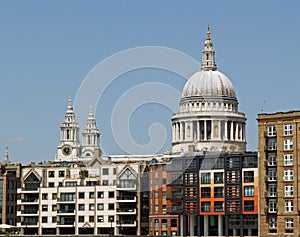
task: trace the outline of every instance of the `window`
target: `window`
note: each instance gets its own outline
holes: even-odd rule
[[[167,183],[167,179],[165,178],[162,179],[162,184],[166,184]]]
[[[214,197],[217,198],[225,196],[224,195],[224,188],[222,187],[215,187],[214,190]]]
[[[97,218],[97,222],[104,222],[104,216],[98,216]]]
[[[79,204],[78,207],[79,211],[81,211],[85,210],[84,204]]]
[[[42,195],[42,200],[48,200],[48,194],[44,193]]]
[[[65,185],[68,186],[77,186],[77,181],[68,181],[70,182],[66,182]]]
[[[156,219],[154,221],[154,227],[159,227],[159,221],[160,220]]]
[[[171,219],[171,227],[177,227],[177,220],[175,219]]]
[[[78,219],[78,221],[82,223],[83,222],[85,221],[85,217],[83,216],[79,216]]]
[[[276,126],[275,125],[272,125],[268,126],[268,136],[276,136]]]
[[[201,184],[210,184],[210,173],[201,173]]]
[[[254,186],[244,186],[244,195],[245,197],[254,196]]]
[[[52,205],[52,211],[56,211],[57,209],[57,205]]]
[[[94,204],[89,204],[89,210],[94,210]]]
[[[108,194],[109,199],[110,198],[114,198],[115,196],[115,195],[114,191],[109,191]]]
[[[214,211],[217,212],[223,212],[224,210],[224,203],[222,202],[214,202]]]
[[[172,231],[171,234],[173,236],[177,236],[177,232],[176,231]]]
[[[154,193],[154,197],[157,198],[158,198],[159,194],[157,191]]]
[[[277,195],[277,185],[272,183],[268,184],[268,193],[269,191],[268,196],[271,197],[276,197]]]
[[[293,164],[293,155],[291,154],[285,154],[284,157],[284,166],[294,165]]]
[[[94,198],[94,192],[89,192],[89,198],[92,199]]]
[[[98,198],[104,198],[104,193],[102,192],[98,192],[97,195]]]
[[[167,235],[167,231],[162,231],[162,236],[166,236]]]
[[[64,177],[65,175],[65,171],[59,171],[59,177]]]
[[[210,212],[210,202],[204,202],[200,203],[202,204],[201,208],[202,212]]]
[[[89,216],[89,222],[94,222],[94,216]]]
[[[155,212],[158,212],[158,205],[155,205]]]
[[[293,212],[293,200],[289,200],[285,201],[285,211],[288,212]]]
[[[162,205],[162,212],[166,212],[167,210],[167,205]]]
[[[290,170],[284,170],[284,180],[287,181],[293,181],[293,170],[289,169]]]
[[[244,204],[244,211],[246,212],[250,212],[254,211],[254,201],[245,201]]]
[[[84,199],[85,197],[84,193],[85,194],[84,192],[79,192],[79,196],[78,194],[79,199]]]
[[[167,227],[167,219],[162,219],[162,227]]]
[[[272,228],[277,228],[277,218],[269,218],[269,227]]]
[[[97,206],[97,210],[104,210],[104,204],[103,203],[99,203]]]
[[[47,223],[48,222],[48,218],[46,217],[42,217],[42,223]]]
[[[286,218],[285,221],[285,227],[288,228],[293,228],[293,223],[294,225],[293,218]]]
[[[277,177],[276,179],[276,168],[272,168],[268,169],[268,180],[271,181],[276,181]]]
[[[159,236],[159,231],[155,231],[155,236]]]
[[[110,222],[114,222],[114,216],[108,216],[109,223]]]
[[[272,213],[273,213],[277,212],[277,200],[275,199],[270,199],[269,202],[269,212]]]
[[[285,197],[293,197],[293,185],[286,185],[285,188]]]
[[[254,171],[244,171],[244,182],[246,183],[250,183],[248,182],[253,183],[254,181]]]
[[[291,124],[287,124],[285,125],[284,126],[284,135],[287,136],[292,135],[292,125]]]
[[[109,169],[107,168],[103,168],[102,171],[103,176],[104,175],[108,175],[109,173]]]
[[[57,221],[57,217],[52,217],[52,223],[56,223]]]
[[[104,186],[108,186],[109,183],[108,180],[102,180],[102,185]]]
[[[276,166],[276,154],[274,153],[270,153],[272,154],[268,154],[268,165],[271,166]]]
[[[108,210],[114,210],[114,203],[109,203],[108,206]]]
[[[55,177],[55,171],[49,171],[48,173],[48,177],[51,177],[49,178],[54,177]]]
[[[293,143],[292,139],[287,139],[285,140],[284,141],[284,150],[292,150],[293,148]]]
[[[42,205],[42,211],[48,211],[48,205]]]
[[[223,183],[223,172],[215,172],[214,175],[214,183],[217,184]]]
[[[276,150],[276,139],[272,139],[274,138],[268,140],[268,150]]]
[[[48,185],[48,187],[54,187],[54,182],[49,182]]]
[[[168,192],[164,191],[162,193],[162,198],[166,198],[167,197],[167,193]]]
[[[201,197],[204,198],[210,198],[211,195],[210,194],[211,188],[209,187],[203,187],[205,188],[201,188]]]
[[[158,185],[158,179],[155,179],[155,185]]]

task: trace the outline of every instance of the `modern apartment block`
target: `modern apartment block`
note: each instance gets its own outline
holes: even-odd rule
[[[300,126],[300,111],[291,111],[289,112],[281,112],[269,114],[259,114],[257,119],[258,123],[259,164],[260,207],[259,211],[260,217],[260,236],[284,235],[285,236],[299,236],[300,227],[299,223],[300,203],[300,184],[299,180],[300,164],[299,152],[300,146],[299,140]]]
[[[85,165],[80,162],[56,162],[25,167],[22,169],[21,188],[18,189],[19,198],[17,202],[18,206],[18,221],[17,226],[21,229],[21,233],[26,235],[37,234],[44,234],[58,235],[71,234],[75,235],[92,234],[133,235],[140,235],[148,232],[148,217],[148,208],[148,194],[142,191],[143,179],[142,174],[148,169],[143,162],[125,162],[121,161],[107,162],[103,163],[103,159],[93,159],[89,165]]]
[[[0,163],[0,224],[7,224],[15,226],[17,221],[17,206],[16,202],[17,198],[17,189],[20,184],[20,180],[21,164],[19,163],[13,164],[15,163],[10,162],[8,154],[8,147],[6,147],[5,156],[4,161]]]

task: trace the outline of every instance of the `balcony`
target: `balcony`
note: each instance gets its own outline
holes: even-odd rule
[[[117,208],[116,210],[118,215],[135,215],[136,213],[136,209],[134,208]]]
[[[127,190],[132,191],[136,190],[136,184],[134,183],[124,183],[122,184],[118,184],[117,186],[117,190]]]
[[[135,227],[136,225],[136,220],[122,220],[120,221],[116,221],[117,226],[120,227]]]
[[[183,210],[182,206],[171,206],[173,207],[168,207],[167,209],[167,213],[170,214],[180,214],[184,211]]]
[[[274,197],[277,197],[277,192],[265,192],[265,197],[272,197],[270,198]]]
[[[37,198],[25,198],[27,199],[22,199],[17,201],[17,204],[25,204],[23,205],[28,204],[32,204],[30,205],[35,204],[39,204],[39,199]]]
[[[168,200],[182,200],[183,196],[182,197],[182,193],[171,193],[173,194],[168,194],[167,197]]]
[[[39,188],[35,189],[29,188],[18,188],[18,193],[39,193]]]
[[[117,199],[117,202],[126,202],[124,203],[128,202],[130,203],[131,202],[136,202],[136,196],[119,196],[115,199]]]
[[[58,221],[57,224],[58,227],[73,227],[75,222],[73,221]]]
[[[23,210],[20,212],[22,216],[35,216],[39,215],[39,211],[37,210]]]
[[[57,211],[57,215],[73,215],[75,210],[73,209],[58,209]]]
[[[25,222],[21,222],[21,226],[28,227],[37,227],[38,225],[38,221],[23,221]]]
[[[66,203],[67,202],[71,203],[75,203],[75,198],[71,199],[65,198],[57,198],[57,203]]]

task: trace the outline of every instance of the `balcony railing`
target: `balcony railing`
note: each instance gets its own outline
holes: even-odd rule
[[[117,210],[116,208],[117,212],[135,212],[135,208],[117,208]]]
[[[117,221],[118,226],[119,225],[126,224],[134,224],[135,222],[135,220],[121,220]]]
[[[172,200],[181,200],[183,198],[182,193],[171,193],[173,194],[169,194],[167,195],[167,199]]]
[[[135,196],[117,196],[117,200],[130,200],[134,201],[135,200]]]
[[[74,221],[58,221],[57,224],[60,225],[74,225]]]
[[[173,214],[178,213],[178,214],[182,213],[183,209],[182,206],[171,206],[173,207],[168,207],[167,209],[167,213],[175,213]]]
[[[75,210],[73,209],[59,209],[58,208],[57,213],[74,213]]]
[[[38,225],[38,221],[23,221],[25,222],[21,222],[22,227],[23,226],[30,225]]]

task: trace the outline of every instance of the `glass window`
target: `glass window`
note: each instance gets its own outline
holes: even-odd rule
[[[268,196],[271,197],[276,197],[277,195],[277,185],[273,183],[269,183],[271,184],[268,184]]]
[[[276,181],[277,177],[276,179],[276,168],[272,168],[268,169],[268,180],[271,181]]]
[[[167,179],[165,178],[162,179],[162,184],[166,184],[167,183]]]
[[[52,223],[56,223],[57,221],[57,217],[52,217]]]
[[[284,180],[287,181],[293,181],[293,170],[289,169],[290,170],[284,170]]]
[[[48,218],[46,217],[42,217],[42,223],[47,223],[48,222]]]
[[[273,213],[276,212],[277,212],[277,200],[275,199],[270,199],[269,202],[269,212]]]
[[[250,196],[254,196],[254,186],[244,186],[244,196],[247,196],[245,197]]]
[[[79,215],[78,220],[80,223],[85,221],[84,218],[85,220],[84,216],[80,216]]]
[[[155,205],[155,212],[158,212],[158,205]]]
[[[215,184],[219,184],[224,182],[223,179],[223,172],[215,172],[214,175],[214,182]]]
[[[293,212],[293,200],[286,200],[285,203],[285,211],[288,212]]]
[[[269,218],[269,227],[272,228],[277,228],[277,218],[271,217],[273,218]]]
[[[292,124],[288,124],[284,125],[284,135],[287,136],[292,135]]]
[[[246,212],[250,212],[254,211],[254,201],[244,201],[244,211]]]
[[[285,197],[293,197],[293,185],[286,185],[285,188]]]
[[[49,171],[48,173],[48,177],[55,177],[55,171]]]
[[[48,198],[48,194],[44,193],[42,195],[42,200],[47,200]]]
[[[98,198],[104,198],[104,192],[98,192],[97,195]]]
[[[109,199],[110,198],[114,198],[115,196],[115,195],[114,191],[109,191],[108,194]]]
[[[162,205],[162,212],[166,212],[167,210],[167,205]]]
[[[85,198],[84,195],[85,197],[84,192],[79,192],[79,199],[84,199]]]
[[[171,227],[177,227],[177,220],[175,219],[171,219]]]
[[[89,198],[92,199],[94,198],[94,192],[89,192]]]
[[[204,202],[200,203],[202,204],[201,208],[202,212],[210,212],[210,202]]]
[[[276,166],[276,154],[275,153],[271,153],[269,154],[268,155],[268,165],[271,166]]]
[[[159,221],[160,220],[156,219],[154,221],[154,227],[159,227]]]
[[[224,210],[224,202],[214,202],[214,211],[217,212],[223,212]]]
[[[104,204],[103,203],[99,203],[97,206],[97,210],[104,210]]]
[[[162,198],[166,198],[167,197],[167,193],[168,192],[164,191],[162,193]]]
[[[286,218],[285,221],[285,227],[288,228],[293,228],[293,223],[294,225],[293,218]]]
[[[276,139],[275,139],[271,138],[273,139],[268,139],[268,150],[276,150]]]
[[[291,154],[285,154],[284,157],[284,166],[288,166],[293,165],[293,155]]]
[[[284,150],[292,150],[293,148],[293,140],[291,139],[287,139],[285,140],[284,141]]]
[[[224,197],[224,188],[222,187],[215,187],[214,190],[214,197],[217,198]]]
[[[102,216],[98,216],[97,218],[97,222],[104,222],[104,216],[100,215]]]
[[[103,168],[102,171],[103,176],[104,175],[108,175],[109,173],[109,169],[107,168]]]
[[[276,136],[276,126],[275,125],[272,125],[268,126],[268,136]]]
[[[201,188],[201,197],[204,198],[210,198],[211,195],[210,194],[211,188],[209,187],[203,187],[205,188]]]
[[[109,203],[108,206],[108,210],[114,210],[114,203]]]
[[[89,204],[89,210],[94,210],[94,204]]]
[[[94,216],[89,216],[89,222],[94,222]]]
[[[155,192],[154,195],[155,193],[154,197],[157,198],[158,198],[159,194],[156,190]]]
[[[81,211],[85,210],[84,205],[85,204],[78,204],[78,208],[80,212]]]
[[[48,205],[42,205],[42,211],[48,211]]]
[[[244,182],[247,183],[251,182],[252,184],[254,181],[254,171],[244,171]]]
[[[210,173],[201,173],[201,183],[204,184],[210,184]]]
[[[59,177],[64,177],[65,175],[65,171],[59,171]]]

